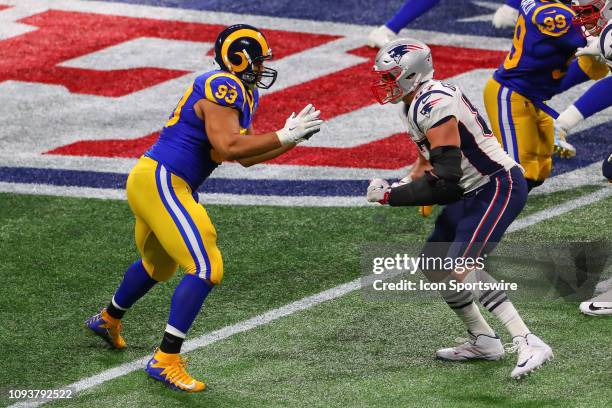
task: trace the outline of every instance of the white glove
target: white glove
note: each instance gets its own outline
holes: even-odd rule
[[[381,204],[386,204],[388,200],[388,193],[390,190],[390,185],[385,179],[372,179],[367,189],[367,193],[366,197],[369,202],[378,202]]]
[[[492,22],[493,26],[498,29],[508,27],[514,27],[518,16],[518,10],[514,9],[514,8],[504,4],[497,9],[493,17]]]
[[[574,146],[566,141],[567,131],[555,122],[554,131],[554,141],[553,152],[562,158],[573,158],[576,154],[576,150]]]
[[[293,112],[287,120],[283,129],[281,129],[276,132],[282,146],[294,143],[299,143],[307,139],[320,130],[321,125],[324,121],[319,118],[320,114],[320,111],[315,109],[312,104],[308,104],[297,116]]]
[[[410,175],[407,175],[407,176],[398,181],[391,184],[391,188],[393,188],[401,186],[409,183],[412,182],[412,179]]]
[[[589,37],[587,40],[587,45],[584,47],[578,48],[575,54],[577,56],[583,56],[587,55],[588,56],[601,57],[599,46],[599,37]]]

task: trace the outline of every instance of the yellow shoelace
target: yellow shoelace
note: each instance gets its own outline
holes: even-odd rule
[[[167,378],[173,382],[180,382],[186,384],[192,383],[193,379],[186,371],[187,364],[187,360],[181,357],[177,361],[173,363],[166,368],[167,374]]]

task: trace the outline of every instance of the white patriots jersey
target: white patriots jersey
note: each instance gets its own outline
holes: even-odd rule
[[[517,165],[515,161],[507,155],[478,111],[456,86],[435,80],[430,80],[421,85],[410,106],[402,103],[401,117],[411,138],[417,146],[424,157],[429,160],[430,144],[426,136],[427,132],[442,120],[451,116],[455,117],[459,125],[460,141],[460,147],[462,154],[462,160],[461,164],[463,175],[459,183],[465,192],[469,192],[487,183],[491,175],[503,170],[508,170]]]
[[[602,30],[599,37],[595,39],[596,45],[600,48],[598,48],[600,53],[605,60],[606,64],[612,69],[612,20],[609,20],[605,27]]]

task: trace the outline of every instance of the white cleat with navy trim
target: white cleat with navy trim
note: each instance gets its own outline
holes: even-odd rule
[[[551,347],[544,343],[540,338],[530,332],[525,337],[521,336],[517,336],[513,338],[513,345],[505,350],[509,353],[518,353],[518,358],[517,363],[511,374],[512,379],[519,379],[538,369],[546,362],[553,359],[553,353]]]
[[[455,347],[441,349],[436,351],[436,357],[443,360],[454,361],[463,361],[476,359],[493,360],[500,360],[504,355],[504,348],[500,339],[498,336],[492,336],[481,334],[475,336],[470,332],[468,332],[470,337],[467,339],[458,339],[458,341],[466,341]]]
[[[606,302],[589,301],[580,303],[580,310],[583,314],[593,316],[599,316],[612,315],[612,302]]]
[[[601,282],[596,286],[595,291],[596,296],[590,300],[581,303],[579,307],[580,310],[583,314],[593,316],[608,316],[612,315],[612,278],[608,279],[608,280]]]

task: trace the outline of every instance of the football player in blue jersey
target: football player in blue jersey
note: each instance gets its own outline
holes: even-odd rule
[[[574,0],[572,7],[576,13],[574,23],[583,28],[588,36],[588,45],[578,50],[577,55],[589,55],[602,60],[612,69],[612,2],[608,0]],[[583,120],[594,115],[602,110],[612,106],[612,77],[607,77],[598,81],[593,85],[577,100],[559,115],[555,122],[555,131],[559,138],[565,138],[576,125]]]
[[[86,326],[118,350],[127,346],[121,334],[121,320],[128,309],[158,283],[169,280],[180,266],[186,274],[173,292],[168,322],[160,345],[146,366],[148,375],[176,389],[191,392],[202,391],[206,384],[195,379],[187,372],[185,361],[180,355],[181,346],[206,297],[223,276],[223,263],[217,242],[217,233],[205,209],[197,200],[197,189],[224,160],[237,160],[246,167],[277,157],[318,132],[322,123],[319,112],[310,104],[297,115],[291,114],[282,130],[255,135],[251,124],[259,102],[258,88],[270,88],[276,80],[277,72],[263,64],[273,56],[263,32],[249,25],[239,24],[223,29],[215,42],[215,59],[220,68],[197,77],[184,94],[166,123],[157,142],[140,159],[129,175],[127,182],[128,203],[135,217],[135,240],[141,257],[128,268],[119,286],[107,307],[86,321]]]
[[[583,55],[574,60],[574,55],[577,49],[586,45],[586,41],[580,31],[573,26],[572,21],[575,15],[569,5],[571,1],[533,0],[523,0],[520,7],[512,47],[505,60],[487,83],[484,93],[484,102],[496,137],[510,155],[523,166],[530,189],[542,184],[551,172],[554,141],[554,128],[553,117],[557,114],[546,105],[546,101],[561,92],[589,79],[602,79],[608,72],[607,66],[590,56]]]
[[[612,0],[572,0],[572,9],[577,13],[573,23],[583,28],[588,38],[589,44],[578,51],[576,55],[591,55],[604,61],[612,70]],[[606,77],[593,85],[555,120],[555,132],[558,137],[566,137],[572,129],[580,122],[611,106],[612,106],[612,77]],[[580,304],[579,309],[583,314],[591,316],[612,316],[612,277],[599,283],[595,290],[595,297]],[[608,181],[612,183],[612,155],[607,149],[602,166],[602,174]]]

